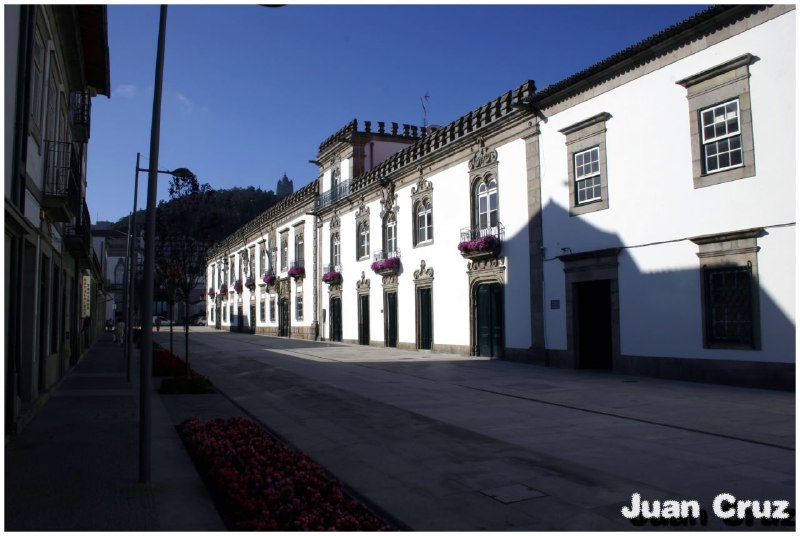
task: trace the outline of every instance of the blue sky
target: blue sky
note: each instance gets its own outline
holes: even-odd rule
[[[353,119],[423,125],[422,97],[427,94],[427,124],[447,124],[531,78],[539,89],[561,80],[703,9],[702,5],[359,5],[290,5],[276,9],[250,5],[170,5],[168,11],[159,169],[189,168],[215,189],[254,186],[270,191],[285,172],[298,188],[317,178],[317,168],[307,161],[316,158],[318,144]],[[89,146],[87,198],[92,219],[115,221],[132,211],[136,152],[143,153],[142,168],[148,165],[159,10],[158,5],[112,5],[108,7],[111,96],[93,98],[91,137]],[[145,204],[147,173],[139,174],[139,208]],[[166,197],[168,176],[159,176],[159,200]]]

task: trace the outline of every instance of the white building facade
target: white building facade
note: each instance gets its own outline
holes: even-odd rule
[[[794,6],[718,6],[709,9],[582,72],[537,92],[531,80],[444,126],[431,128],[351,122],[319,146],[319,178],[215,247],[208,257],[208,325],[265,334],[503,358],[570,368],[594,368],[665,377],[784,388],[794,388],[795,296],[795,47]],[[289,273],[293,262],[303,265],[303,274]],[[231,291],[237,280],[243,282],[243,292]]]

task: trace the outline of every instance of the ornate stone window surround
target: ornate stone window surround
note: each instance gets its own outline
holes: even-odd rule
[[[469,172],[471,208],[471,228],[474,230],[480,228],[479,211],[479,196],[478,192],[481,185],[485,185],[488,189],[491,182],[494,181],[497,189],[499,188],[498,167],[498,155],[496,150],[490,150],[485,147],[485,140],[481,139],[479,141],[480,146],[478,150],[468,162]],[[489,200],[487,198],[487,225],[489,229],[494,227],[489,219],[492,208],[489,204]],[[496,222],[499,226],[499,196],[495,190],[496,205],[495,209],[497,213]]]
[[[749,81],[749,66],[756,58],[748,53],[721,64],[676,82],[687,90],[692,157],[692,168],[694,189],[755,176],[754,148]],[[705,171],[700,114],[711,107],[738,99],[740,139],[741,137],[742,162],[740,166],[709,173]]]
[[[412,187],[411,191],[412,227],[412,240],[415,248],[426,246],[433,244],[432,200],[433,196],[433,187],[432,183],[423,177],[422,168],[419,168],[420,177],[416,185]],[[425,223],[430,222],[430,231],[425,233],[426,238],[420,241],[421,231],[419,218],[420,206],[424,212],[430,215],[426,219]],[[428,213],[426,207],[430,206],[430,212]]]
[[[574,216],[609,208],[608,176],[607,169],[606,122],[611,118],[611,114],[604,112],[564,128],[558,131],[566,136],[566,140],[568,159],[568,179],[570,202],[570,215]],[[576,160],[576,155],[595,148],[598,148],[599,160],[600,198],[582,203],[578,203]]]
[[[365,205],[362,198],[362,202],[358,210],[355,215],[356,225],[356,260],[368,260],[370,253],[369,240],[370,224],[369,219],[370,211],[369,207]]]
[[[761,350],[758,261],[757,253],[760,249],[757,243],[757,238],[765,234],[763,227],[713,235],[705,235],[689,239],[700,247],[697,254],[701,264],[701,315],[703,319],[703,348],[716,348],[750,350]],[[752,339],[752,344],[734,343],[725,343],[711,340],[710,332],[709,319],[707,312],[707,300],[708,293],[705,270],[709,269],[740,268],[749,267],[751,274],[750,286]]]

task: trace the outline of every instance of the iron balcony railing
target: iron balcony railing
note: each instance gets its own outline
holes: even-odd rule
[[[382,250],[376,251],[373,255],[373,261],[377,261],[384,260],[390,258],[400,258],[401,254],[399,249],[395,250]]]
[[[89,211],[85,204],[82,204],[82,209],[75,217],[74,222],[64,224],[64,234],[68,248],[80,255],[89,256],[89,251],[91,247],[91,221]]]
[[[504,227],[501,223],[497,223],[496,225],[482,228],[473,227],[469,228],[462,228],[460,232],[461,237],[459,241],[463,242],[473,240],[488,236],[494,236],[504,241],[505,230]]]
[[[44,195],[59,202],[66,203],[67,207],[74,215],[80,211],[80,159],[74,144],[69,142],[60,142],[51,140],[46,142],[46,169]]]
[[[292,268],[297,268],[304,267],[304,259],[299,259],[290,262],[289,266],[290,270]]]
[[[317,196],[315,200],[315,210],[320,210],[334,204],[341,199],[345,198],[349,192],[349,181],[346,180],[341,182],[337,185]]]
[[[78,133],[82,134],[83,142],[88,141],[90,133],[91,103],[91,97],[88,90],[78,90],[72,92],[70,96],[70,110],[72,123]]]
[[[341,273],[342,269],[342,268],[341,264],[336,264],[330,263],[332,264],[327,264],[323,265],[323,274],[328,273],[337,272]]]

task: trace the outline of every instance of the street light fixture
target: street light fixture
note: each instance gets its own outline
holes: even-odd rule
[[[125,313],[125,353],[128,384],[131,380],[131,361],[130,357],[132,328],[136,318],[136,310],[134,299],[137,271],[135,236],[137,232],[136,227],[138,191],[138,178],[140,172],[149,172],[149,169],[140,167],[141,154],[137,152],[135,175],[133,210],[132,214],[129,218],[128,234],[127,261],[125,265],[125,302],[123,306]],[[196,176],[187,168],[182,167],[171,170],[156,170],[160,174],[166,174],[181,178],[190,178]],[[143,310],[140,305],[139,310]]]

